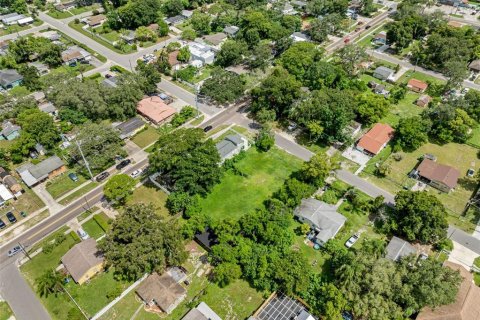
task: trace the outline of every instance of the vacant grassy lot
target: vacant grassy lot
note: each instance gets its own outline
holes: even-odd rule
[[[63,19],[71,17],[73,15],[68,11],[59,11],[55,9],[48,11],[47,14],[52,17],[56,19]]]
[[[161,190],[160,190],[151,184],[146,184],[135,189],[132,195],[127,202],[127,205],[130,205],[138,203],[152,204],[159,215],[164,217],[168,217],[169,215],[168,211],[165,207],[165,203],[168,196]]]
[[[403,99],[396,104],[392,104],[390,111],[380,122],[387,123],[392,126],[396,126],[401,118],[411,117],[420,114],[424,109],[420,107],[415,104],[416,100],[420,97],[420,94],[408,91],[404,99]]]
[[[44,207],[45,205],[41,200],[32,190],[28,188],[22,183],[22,188],[23,186],[25,192],[16,200],[10,200],[7,205],[4,205],[0,210],[0,217],[10,211],[13,212],[18,221],[23,218],[20,214],[21,210],[27,213],[27,215],[32,213]],[[7,219],[3,219],[4,222],[8,224]]]
[[[477,127],[473,129],[471,138],[467,141],[469,143],[475,146],[480,149],[480,126],[477,126]]]
[[[240,171],[246,174],[246,177],[235,174],[231,171],[226,172],[220,183],[216,185],[208,196],[200,201],[203,211],[213,219],[220,220],[227,218],[232,218],[236,219],[246,213],[261,207],[263,201],[269,198],[273,192],[277,191],[289,175],[300,168],[301,161],[295,157],[279,149],[275,148],[265,153],[258,152],[253,146],[247,152],[246,157],[238,162],[236,166]]]
[[[467,201],[474,190],[475,185],[469,182],[465,177],[466,172],[470,167],[478,171],[477,149],[463,144],[450,143],[443,145],[439,145],[431,143],[427,143],[412,153],[399,152],[402,158],[400,161],[394,160],[387,149],[383,151],[376,157],[372,159],[364,172],[361,176],[393,194],[401,190],[403,186],[410,187],[413,181],[406,176],[419,162],[419,158],[423,155],[428,153],[436,156],[439,163],[456,167],[460,172],[459,184],[455,190],[447,194],[430,187],[427,190],[438,197],[442,202],[446,208],[456,214],[461,214]],[[384,178],[378,178],[368,173],[373,173],[374,166],[376,162],[381,162],[384,158],[391,167],[391,173]]]
[[[48,181],[46,189],[51,195],[55,200],[70,191],[76,188],[87,180],[81,175],[77,175],[78,181],[74,182],[73,180],[69,178],[68,173],[74,173],[73,171],[69,171],[65,173]]]
[[[160,136],[157,130],[151,126],[147,126],[147,129],[144,130],[137,134],[132,138],[132,142],[133,142],[142,149],[151,144],[155,142],[159,137]]]

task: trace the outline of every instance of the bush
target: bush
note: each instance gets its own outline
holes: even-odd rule
[[[137,45],[135,44],[132,45],[132,50],[136,50],[135,51],[137,50]]]
[[[77,18],[75,18],[74,21],[75,24],[80,24],[80,20]]]
[[[51,242],[47,243],[47,244],[43,246],[42,251],[46,254],[50,254],[52,252],[55,247],[55,243]]]
[[[451,239],[444,239],[440,241],[439,241],[435,246],[437,250],[441,250],[452,251],[453,249],[453,243]]]
[[[173,118],[170,123],[174,128],[176,128],[184,124],[185,123],[195,115],[196,111],[193,107],[189,106],[185,106],[180,112],[180,113],[175,114]]]
[[[93,75],[87,77],[87,79],[89,79],[93,80],[97,79],[101,77],[101,74],[97,72],[98,73],[94,73]]]
[[[114,72],[123,73],[129,72],[127,70],[119,66],[115,65],[111,67],[110,66],[110,71]]]
[[[92,15],[98,15],[99,13],[100,12],[96,9],[92,11]]]
[[[66,235],[64,233],[60,233],[55,236],[55,244],[58,245],[62,243],[66,240]]]
[[[102,229],[106,232],[110,229],[109,219],[106,218],[104,214],[97,214],[93,216],[93,218]]]
[[[400,161],[404,158],[403,157],[402,155],[398,153],[394,153],[393,155],[393,159],[396,161]]]
[[[76,242],[80,242],[81,240],[77,233],[75,231],[71,231],[70,234],[70,235]]]
[[[120,284],[116,284],[115,287],[110,290],[106,293],[106,297],[109,299],[113,299],[119,296],[123,291],[122,285]]]
[[[329,204],[336,204],[338,201],[337,193],[332,189],[327,189],[323,194],[321,198],[321,200]]]

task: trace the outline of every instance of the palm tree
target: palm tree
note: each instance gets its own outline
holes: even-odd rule
[[[49,294],[57,292],[62,291],[62,283],[64,276],[59,272],[52,269],[47,270],[38,278],[35,281],[37,288],[37,292],[42,296],[47,297]]]

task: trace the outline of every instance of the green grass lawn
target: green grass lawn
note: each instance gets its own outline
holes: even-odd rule
[[[366,169],[362,172],[361,176],[393,194],[401,190],[403,186],[410,183],[407,175],[417,164],[419,159],[422,155],[427,153],[435,155],[438,163],[452,166],[458,169],[460,172],[459,184],[455,190],[447,194],[430,187],[427,188],[429,192],[437,196],[449,211],[458,215],[462,213],[466,203],[474,190],[475,185],[469,182],[465,177],[466,172],[469,168],[480,169],[476,166],[477,160],[477,149],[464,144],[450,143],[443,145],[439,145],[431,143],[427,143],[412,153],[398,152],[403,158],[399,161],[395,161],[389,154],[389,149],[383,151],[369,162]],[[380,161],[387,157],[387,163],[391,165],[392,171],[384,178],[379,178],[372,175],[374,168],[375,162]]]
[[[85,12],[95,10],[95,9],[99,9],[101,6],[98,4],[92,4],[94,5],[87,6],[83,6],[74,8],[70,10],[69,10],[73,15],[77,15]]]
[[[204,120],[204,115],[202,114],[198,117],[193,119],[190,123],[190,125],[195,126],[197,126],[201,124]]]
[[[63,19],[71,17],[73,15],[68,11],[59,11],[55,9],[48,11],[47,14],[52,17],[56,19]]]
[[[87,234],[91,237],[95,239],[99,238],[105,234],[105,232],[96,221],[92,218],[82,224],[82,227]]]
[[[409,70],[403,74],[397,82],[398,83],[407,83],[411,78],[426,82],[441,84],[445,84],[447,82],[444,80],[442,80],[418,71]]]
[[[420,114],[424,109],[415,104],[415,102],[420,96],[420,94],[408,91],[405,98],[400,101],[396,104],[392,104],[390,111],[385,117],[380,120],[380,122],[388,124],[392,126],[396,126],[401,118],[411,117]]]
[[[480,148],[480,126],[477,126],[477,127],[473,129],[472,135],[470,139],[466,142],[473,145],[477,147],[478,148]]]
[[[25,192],[19,198],[15,200],[11,200],[0,209],[0,215],[5,213],[9,211],[12,211],[18,219],[22,218],[19,213],[23,211],[27,213],[27,215],[32,213],[44,207],[46,205],[42,201],[31,189],[27,187],[22,183],[22,188],[23,186]]]
[[[73,180],[69,178],[68,174],[74,171],[69,171],[65,173],[48,181],[46,189],[51,195],[55,200],[70,191],[76,188],[87,180],[81,175],[77,175],[78,181],[74,182]]]
[[[474,281],[476,285],[480,287],[480,273],[475,273],[473,274],[474,278]]]
[[[13,313],[8,304],[6,301],[2,301],[1,303],[0,301],[0,320],[8,320],[13,314]]]
[[[165,207],[165,203],[168,196],[161,190],[160,190],[151,184],[147,184],[135,189],[131,197],[127,200],[127,205],[130,205],[138,203],[152,204],[158,214],[164,217],[168,217],[169,215],[168,211]]]
[[[145,130],[143,130],[137,134],[131,139],[135,144],[141,148],[144,148],[152,143],[157,141],[160,135],[156,129],[155,128],[151,126],[147,126]]]
[[[62,199],[62,200],[58,202],[63,205],[66,205],[80,197],[86,194],[98,186],[98,183],[94,182],[90,182],[90,183],[72,193],[66,197]]]
[[[258,152],[253,146],[247,152],[246,157],[238,162],[236,166],[240,171],[245,173],[247,177],[236,175],[230,171],[226,172],[220,183],[216,185],[208,196],[200,201],[201,206],[203,211],[213,219],[218,220],[229,218],[237,219],[244,214],[252,211],[261,206],[263,201],[269,198],[273,192],[278,190],[291,173],[299,169],[301,165],[301,161],[295,157],[279,149],[275,148],[265,153]]]

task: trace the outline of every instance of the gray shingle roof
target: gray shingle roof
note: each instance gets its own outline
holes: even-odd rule
[[[225,33],[232,36],[236,34],[237,32],[238,34],[239,28],[240,27],[234,26],[228,26],[224,28],[223,31]]]
[[[221,158],[223,159],[236,149],[240,147],[242,147],[243,141],[240,135],[230,135],[226,137],[221,141],[216,144],[216,146],[217,150]]]
[[[16,70],[12,69],[7,69],[3,70],[0,70],[0,86],[5,87],[12,83],[23,79],[23,76],[19,74]]]
[[[408,242],[399,238],[394,236],[389,243],[386,249],[386,258],[395,261],[403,257],[407,256],[411,254],[416,253],[416,249]]]
[[[385,78],[387,78],[393,74],[394,74],[394,70],[391,69],[386,67],[381,66],[377,68],[376,68],[374,72],[374,74],[378,74],[384,77]]]
[[[337,212],[337,208],[333,205],[330,205],[326,203],[312,198],[302,199],[301,204],[295,210],[295,216],[308,220],[314,224],[318,232],[318,234],[316,238],[323,242],[326,242],[337,234],[346,221],[345,217]]]
[[[120,136],[122,139],[128,137],[133,133],[144,126],[145,126],[145,122],[140,118],[136,117],[134,117],[114,127],[120,131]]]
[[[102,253],[98,250],[96,240],[92,238],[90,238],[77,244],[64,255],[61,259],[62,263],[76,282],[88,271],[93,267],[103,263],[104,259]]]
[[[22,128],[20,126],[12,124],[10,121],[6,121],[2,123],[2,129],[0,133],[2,135],[5,137],[9,136],[11,134],[16,131],[18,131]]]
[[[22,179],[29,187],[34,185],[38,182],[48,177],[51,172],[60,168],[64,165],[63,161],[57,156],[53,156],[48,158],[41,162],[36,165],[29,163],[23,165],[17,168],[16,170],[20,175]]]

